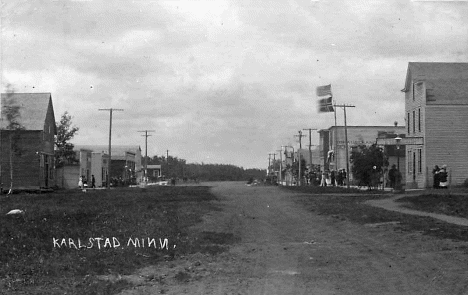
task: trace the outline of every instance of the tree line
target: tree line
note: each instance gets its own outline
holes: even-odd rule
[[[266,174],[266,170],[256,169],[246,169],[232,165],[221,164],[189,163],[184,159],[171,156],[165,157],[154,156],[148,158],[147,165],[161,165],[162,174],[167,178],[194,179],[206,181],[246,181],[250,179],[263,179]],[[56,164],[59,167],[66,163],[77,162],[74,146],[70,141],[80,129],[72,124],[72,116],[66,111],[61,117],[60,121],[56,123],[57,127],[56,146]],[[145,157],[142,157],[142,163],[144,165]]]
[[[266,174],[266,170],[262,169],[244,169],[244,168],[229,164],[215,164],[195,163],[187,163],[185,159],[171,156],[166,157],[162,156],[155,156],[151,157],[148,157],[148,165],[161,165],[162,174],[168,178],[181,178],[194,179],[206,181],[246,181],[252,178],[255,179],[263,179]],[[142,162],[143,164],[145,159],[143,156]]]

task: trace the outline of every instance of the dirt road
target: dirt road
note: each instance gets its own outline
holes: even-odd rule
[[[468,245],[464,243],[442,240],[419,234],[393,231],[394,223],[359,225],[331,217],[315,215],[301,207],[291,199],[291,194],[274,187],[248,187],[241,183],[216,183],[212,191],[220,198],[223,211],[212,212],[199,227],[203,230],[224,233],[232,233],[239,238],[239,242],[232,245],[229,251],[216,256],[196,254],[142,270],[126,279],[135,281],[136,287],[126,291],[121,294],[355,294],[468,294],[468,259],[462,248]],[[157,280],[147,280],[148,276]]]

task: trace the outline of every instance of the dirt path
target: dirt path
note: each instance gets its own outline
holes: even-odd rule
[[[387,210],[394,211],[406,214],[431,217],[446,222],[463,226],[468,226],[468,219],[440,214],[427,212],[423,212],[402,207],[400,206],[403,204],[395,202],[395,201],[401,198],[406,197],[406,195],[398,195],[391,198],[378,200],[370,200],[365,203],[372,206],[383,208]]]
[[[459,248],[468,244],[444,240],[438,240],[431,237],[394,231],[391,223],[363,226],[354,224],[331,217],[319,216],[307,211],[291,200],[289,195],[275,187],[248,187],[241,183],[216,183],[212,190],[221,200],[223,211],[212,212],[199,227],[206,231],[234,233],[241,241],[233,245],[229,251],[217,256],[196,254],[142,270],[126,279],[135,281],[136,287],[120,294],[468,294],[467,276],[468,272],[468,258]],[[181,274],[186,275],[181,283]]]

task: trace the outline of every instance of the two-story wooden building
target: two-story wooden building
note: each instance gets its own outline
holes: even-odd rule
[[[431,186],[433,179],[432,170],[435,165],[441,166],[446,164],[449,174],[449,182],[453,185],[461,184],[468,176],[468,63],[410,62],[408,66],[404,90],[405,99],[406,137],[416,139],[423,144],[406,146],[407,187],[417,187],[421,188]]]
[[[17,189],[28,189],[49,188],[55,186],[54,159],[54,137],[56,133],[55,119],[51,93],[1,93],[0,146],[0,179],[4,191],[10,188]]]

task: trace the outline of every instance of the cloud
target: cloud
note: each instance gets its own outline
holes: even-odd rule
[[[208,0],[186,1],[130,1],[109,5],[107,1],[47,1],[7,2],[2,8],[2,84],[10,83],[21,92],[52,92],[57,117],[67,109],[74,117],[74,121],[81,129],[75,140],[79,143],[107,143],[109,113],[97,111],[101,108],[123,108],[125,112],[116,112],[113,124],[114,144],[145,144],[138,130],[146,129],[157,130],[149,140],[150,154],[162,154],[167,148],[173,154],[191,161],[232,163],[246,167],[266,167],[267,154],[286,144],[295,144],[297,131],[304,128],[327,128],[334,123],[333,114],[317,114],[316,109],[315,87],[331,83],[335,101],[357,105],[346,114],[350,125],[390,125],[397,120],[403,125],[404,100],[401,93],[408,61],[467,61],[466,47],[468,43],[467,21],[468,5],[464,3],[393,1],[319,1],[299,0],[277,1],[222,1]],[[343,122],[343,113],[340,109],[337,114],[338,123]],[[318,135],[313,134],[314,144],[318,143]]]

